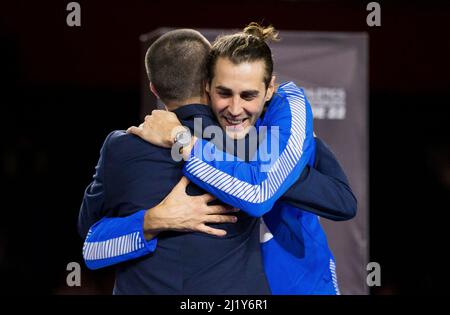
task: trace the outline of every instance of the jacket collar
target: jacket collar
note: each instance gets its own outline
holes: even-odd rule
[[[202,104],[188,104],[190,105],[185,105],[180,107],[173,111],[177,116],[180,120],[188,120],[193,117],[203,116],[207,116],[214,120],[215,120],[215,118],[211,109],[210,106]]]

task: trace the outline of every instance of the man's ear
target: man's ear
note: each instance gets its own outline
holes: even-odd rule
[[[205,87],[206,93],[209,94],[210,94],[210,86],[209,81],[207,81]]]
[[[161,99],[160,98],[152,82],[150,82],[150,86],[149,84],[151,92],[155,95],[157,99]]]
[[[274,92],[275,92],[275,81],[276,77],[274,76],[272,76],[271,80],[267,89],[266,97],[265,101],[269,101],[272,97]]]

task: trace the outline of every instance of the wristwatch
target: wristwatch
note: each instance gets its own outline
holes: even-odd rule
[[[186,127],[184,127],[184,130],[182,130],[176,133],[174,141],[174,144],[178,144],[182,147],[189,145],[191,141],[191,134],[190,130]]]

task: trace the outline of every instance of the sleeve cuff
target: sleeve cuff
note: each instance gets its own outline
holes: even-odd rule
[[[139,233],[141,240],[145,247],[148,252],[154,252],[156,248],[157,244],[157,236],[156,236],[150,240],[146,241],[148,240],[145,239],[143,225],[144,227],[144,217],[147,210],[144,209],[144,210],[139,211],[139,216],[138,218],[141,224],[140,223],[140,228]]]

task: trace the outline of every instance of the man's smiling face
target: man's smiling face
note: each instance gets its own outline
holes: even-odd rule
[[[228,58],[218,58],[215,65],[214,74],[210,84],[207,85],[207,91],[210,96],[212,109],[221,127],[226,130],[227,134],[232,138],[237,139],[243,138],[261,115],[265,102],[272,97],[274,89],[274,76],[267,89],[264,82],[265,66],[263,61],[247,62],[236,64],[232,63]]]

